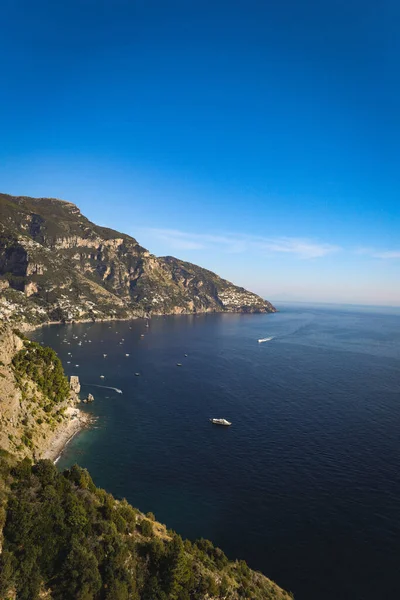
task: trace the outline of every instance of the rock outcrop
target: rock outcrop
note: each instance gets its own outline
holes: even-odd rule
[[[19,197],[0,194],[0,316],[5,320],[37,324],[50,321],[69,321],[129,318],[154,314],[173,314],[207,312],[276,312],[272,305],[255,294],[236,286],[205,269],[172,257],[155,257],[130,236],[96,225],[83,216],[74,204],[54,199]]]
[[[28,366],[24,374],[18,373],[14,363],[16,357],[22,352],[31,353],[35,364],[35,358],[38,352],[34,344],[22,338],[20,334],[4,324],[0,326],[0,447],[18,456],[25,456],[37,458],[44,456],[54,441],[65,433],[66,438],[82,426],[77,417],[78,411],[74,408],[77,398],[75,391],[71,389],[68,396],[61,398],[48,396],[38,384],[33,374],[35,369]]]
[[[78,376],[70,376],[70,380],[69,381],[70,385],[70,389],[76,394],[79,394],[81,387]]]

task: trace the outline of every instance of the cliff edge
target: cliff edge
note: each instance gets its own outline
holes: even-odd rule
[[[19,458],[28,457],[33,459],[50,458],[54,460],[68,439],[81,429],[88,417],[76,407],[77,395],[70,387],[59,359],[54,351],[26,339],[19,333],[4,324],[0,328],[0,447]]]

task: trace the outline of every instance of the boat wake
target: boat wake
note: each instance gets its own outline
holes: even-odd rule
[[[274,339],[274,336],[272,336],[270,337],[258,339],[258,342],[261,343],[270,341]]]
[[[121,389],[115,387],[99,385],[100,384],[91,384],[81,383],[81,385],[84,385],[93,387],[97,387],[106,389],[110,389],[115,391],[120,394],[122,394],[123,393]]]

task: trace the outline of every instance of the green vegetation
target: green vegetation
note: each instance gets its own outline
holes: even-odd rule
[[[94,485],[87,471],[75,466],[61,474],[50,461],[41,460],[33,466],[27,458],[15,464],[10,456],[4,453],[0,458],[0,528],[4,525],[3,553],[0,558],[0,597],[21,600],[35,600],[43,596],[57,600],[205,600],[209,598],[240,599],[238,598],[288,600],[290,596],[260,574],[251,571],[243,561],[233,563],[209,541],[183,542],[180,536],[172,532],[133,509],[125,500],[119,501]]]
[[[33,380],[41,392],[52,401],[56,403],[60,403],[67,399],[69,392],[69,385],[63,369],[62,364],[55,351],[48,347],[43,347],[38,343],[25,340],[24,346],[13,358],[12,363],[16,380],[23,392],[25,379]]]
[[[26,456],[39,458],[49,445],[54,432],[61,423],[67,422],[68,416],[67,409],[73,400],[68,382],[59,359],[53,350],[31,342],[17,329],[0,327],[0,355],[4,363],[0,367],[0,447],[17,454],[21,458]],[[15,348],[21,348],[18,352]]]
[[[292,597],[261,574],[251,570],[244,561],[230,562],[223,552],[207,540],[187,541],[157,522],[153,513],[142,514],[123,500],[117,500],[103,490],[96,487],[87,471],[75,465],[61,474],[49,460],[40,460],[34,464],[27,458],[20,460],[0,448],[0,596],[1,600],[128,600],[288,600]],[[20,412],[15,428],[7,419],[3,439],[13,451],[35,457],[38,435],[44,436],[44,429],[55,429],[64,412],[62,404],[69,396],[69,387],[60,361],[53,350],[29,341],[20,332],[13,330],[23,341],[23,348],[13,356],[11,366],[23,400],[16,399]],[[12,381],[11,369],[8,364],[1,367]]]

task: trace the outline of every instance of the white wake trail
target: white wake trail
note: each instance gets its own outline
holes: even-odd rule
[[[90,384],[82,383],[81,385],[89,386],[93,387],[97,387],[106,389],[110,389],[116,391],[117,393],[122,394],[123,393],[121,389],[115,387],[107,386],[96,384]]]

